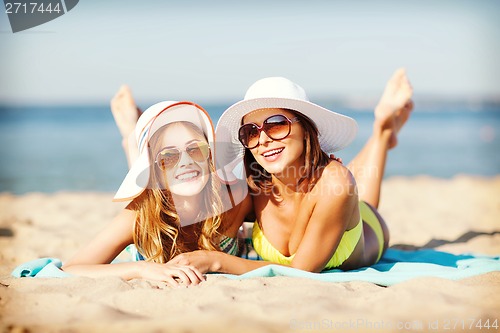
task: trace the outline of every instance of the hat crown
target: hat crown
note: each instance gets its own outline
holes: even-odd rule
[[[141,147],[141,143],[144,139],[147,132],[151,127],[153,119],[161,112],[166,108],[178,102],[176,101],[163,101],[155,104],[151,106],[142,113],[137,122],[134,130],[136,142],[138,147]]]
[[[306,101],[309,101],[304,89],[295,83],[285,78],[281,77],[269,77],[256,81],[247,91],[244,99],[246,100],[262,98],[283,98]]]

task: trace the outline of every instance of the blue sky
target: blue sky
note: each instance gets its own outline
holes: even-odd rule
[[[167,99],[187,99],[199,102],[234,101],[242,98],[247,87],[257,79],[269,76],[284,76],[298,83],[306,89],[311,99],[344,96],[362,99],[379,96],[387,79],[396,68],[403,66],[407,68],[417,95],[426,96],[467,97],[500,96],[500,2],[492,0],[464,1],[262,1],[167,1],[83,0],[71,11],[57,19],[24,32],[12,34],[6,13],[0,13],[0,103],[17,104],[106,103],[122,83],[130,84],[139,102]]]

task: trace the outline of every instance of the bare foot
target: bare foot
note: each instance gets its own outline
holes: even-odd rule
[[[123,139],[128,139],[133,132],[138,119],[141,113],[136,104],[132,96],[130,89],[127,85],[122,85],[111,101],[111,110],[117,126],[121,134]]]
[[[411,99],[413,92],[412,87],[408,79],[404,68],[399,68],[389,80],[386,86],[382,96],[375,110],[374,132],[384,137],[388,137],[388,148],[391,149],[397,145],[397,135],[399,131],[408,119],[413,108],[413,102]]]

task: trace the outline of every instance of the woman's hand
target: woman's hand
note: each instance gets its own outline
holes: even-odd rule
[[[177,287],[181,285],[186,286],[192,284],[196,285],[205,280],[205,278],[201,272],[195,267],[188,265],[177,264],[170,262],[164,264],[148,262],[138,262],[138,274],[140,278],[165,282],[172,287]]]
[[[198,250],[197,251],[189,252],[178,255],[169,261],[167,264],[172,264],[185,266],[192,267],[196,269],[202,273],[212,272],[216,272],[220,269],[220,264],[217,258],[217,254],[221,254],[216,251]]]

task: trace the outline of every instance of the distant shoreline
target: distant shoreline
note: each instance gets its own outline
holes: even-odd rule
[[[449,96],[417,96],[414,99],[418,111],[442,111],[454,108],[467,109],[471,111],[491,111],[500,112],[500,96],[472,96],[468,97],[461,96],[457,97]],[[372,111],[378,100],[378,97],[343,96],[331,97],[333,96],[324,97],[318,96],[309,99],[315,103],[327,107],[351,109],[354,111]],[[13,102],[0,101],[0,111],[7,109],[46,108],[54,108],[58,109],[63,108],[109,108],[109,100],[104,101],[84,102],[67,102],[41,101],[29,103],[21,102]],[[221,107],[226,108],[239,100],[237,99],[230,99],[210,100],[193,98],[189,99],[199,104],[203,107]],[[139,106],[144,108],[166,98],[164,97],[159,97],[155,100],[138,100]]]

